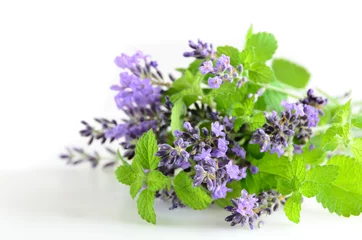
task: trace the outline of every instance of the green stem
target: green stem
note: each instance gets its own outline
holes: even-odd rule
[[[296,94],[285,90],[274,86],[268,85],[270,84],[265,84],[254,82],[252,82],[256,85],[261,87],[265,87],[267,89],[273,90],[273,91],[282,93],[287,95],[296,99],[301,99],[302,97]],[[252,81],[250,80],[249,80],[250,82]]]

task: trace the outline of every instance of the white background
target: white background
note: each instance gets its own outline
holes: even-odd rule
[[[113,63],[114,57],[122,52],[130,54],[138,49],[151,54],[165,74],[176,67],[185,66],[191,61],[182,57],[182,53],[188,49],[187,40],[199,38],[217,45],[232,45],[242,48],[248,26],[253,23],[255,31],[266,31],[275,34],[279,45],[276,56],[289,58],[307,67],[312,74],[311,87],[319,86],[333,95],[340,95],[353,88],[355,99],[361,99],[361,70],[362,40],[361,28],[362,16],[359,1],[207,1],[64,1],[0,1],[0,179],[0,239],[31,239],[86,238],[124,239],[128,234],[153,236],[159,238],[191,238],[213,237],[234,238],[268,236],[274,239],[289,235],[294,238],[318,235],[332,238],[357,234],[362,222],[361,218],[344,219],[329,214],[311,199],[303,205],[302,222],[298,226],[288,222],[282,212],[267,219],[264,229],[252,232],[241,229],[230,229],[223,221],[225,212],[215,209],[194,213],[189,210],[167,211],[165,205],[157,204],[159,227],[149,226],[138,219],[135,206],[128,195],[127,189],[116,183],[112,174],[83,167],[71,168],[56,158],[65,145],[85,146],[85,140],[79,137],[80,120],[90,120],[94,117],[101,116],[118,118],[120,114],[113,101],[113,93],[108,89],[111,84],[117,83],[119,70]]]

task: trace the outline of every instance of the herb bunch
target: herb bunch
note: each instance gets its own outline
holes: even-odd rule
[[[115,173],[119,182],[130,186],[130,196],[137,199],[138,213],[145,221],[156,224],[156,215],[153,207],[155,199],[171,202],[170,209],[187,207],[197,210],[203,210],[214,204],[226,209],[225,220],[232,226],[239,225],[253,228],[262,225],[264,216],[283,208],[287,217],[295,223],[299,222],[303,197],[315,199],[331,212],[346,217],[362,213],[362,114],[358,103],[353,103],[347,94],[342,97],[332,97],[320,90],[306,89],[311,75],[304,67],[285,59],[273,57],[278,43],[272,34],[264,32],[254,33],[251,26],[247,33],[245,46],[242,50],[229,46],[214,47],[206,42],[189,42],[190,50],[184,53],[184,57],[194,58],[189,67],[177,69],[181,76],[176,79],[171,75],[166,79],[158,68],[158,64],[140,51],[131,56],[123,54],[115,59],[116,65],[121,68],[120,83],[111,87],[115,92],[115,104],[128,117],[117,121],[104,118],[96,118],[97,127],[82,121],[85,128],[79,133],[88,139],[89,144],[98,140],[105,145],[111,157],[105,162],[105,167],[117,166]],[[94,167],[104,160],[98,153],[92,155],[79,148],[68,148],[68,153],[60,155],[72,165],[88,160]],[[116,151],[111,148],[111,142],[120,143],[121,150]]]

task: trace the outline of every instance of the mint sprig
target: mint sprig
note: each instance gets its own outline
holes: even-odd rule
[[[155,170],[159,163],[160,158],[155,156],[158,149],[155,135],[151,129],[139,139],[136,148],[136,153],[132,165],[124,162],[122,166],[119,166],[115,172],[117,179],[122,183],[130,186],[130,194],[132,198],[135,198],[141,190],[137,202],[138,212],[141,217],[148,222],[155,224],[156,222],[156,215],[153,207],[156,191],[166,188],[169,184],[169,179],[159,171]],[[144,190],[140,189],[144,188]]]

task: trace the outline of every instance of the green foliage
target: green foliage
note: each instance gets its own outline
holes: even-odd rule
[[[156,222],[156,215],[153,208],[154,200],[156,191],[166,188],[169,188],[170,182],[168,178],[159,171],[155,169],[160,161],[159,157],[154,156],[158,149],[155,135],[151,129],[147,133],[143,134],[136,145],[135,156],[131,165],[124,161],[123,164],[116,169],[115,174],[119,182],[130,186],[130,194],[132,198],[136,198],[143,186],[148,186],[140,193],[137,201],[138,211],[141,217],[148,222],[155,224]]]
[[[175,130],[183,130],[184,116],[186,112],[186,108],[185,103],[181,100],[183,99],[179,99],[174,105],[172,108],[171,119],[171,129],[173,134]]]
[[[141,166],[145,169],[153,170],[154,169],[158,166],[160,159],[159,157],[155,156],[155,154],[158,150],[156,138],[151,128],[147,133],[143,134],[139,140],[138,140],[135,151],[135,156],[134,161],[139,162]]]
[[[275,38],[272,34],[264,32],[259,32],[261,33],[254,34],[250,34],[248,33],[249,36],[247,40],[245,48],[254,48],[255,52],[255,61],[262,61],[264,62],[270,59],[271,59],[277,48],[278,47],[277,42]]]
[[[190,70],[186,70],[184,74],[178,79],[174,81],[171,87],[167,92],[166,94],[169,95],[172,102],[175,103],[179,100],[182,99],[184,103],[188,106],[195,102],[198,98],[198,97],[203,95],[202,89],[201,88],[201,84],[202,78],[201,74],[197,72],[193,74]]]
[[[300,215],[302,200],[302,194],[298,192],[295,192],[286,202],[284,208],[285,213],[289,220],[293,221],[291,222],[299,223],[300,219]]]
[[[159,171],[157,170],[153,170],[148,174],[146,182],[149,189],[153,191],[157,191],[165,188],[169,182],[168,178]]]
[[[291,61],[283,59],[274,59],[272,64],[272,68],[274,72],[276,78],[281,82],[289,85],[296,88],[305,88],[307,85],[310,78],[310,74],[305,68],[301,66],[291,62]]]
[[[220,55],[224,54],[225,55],[230,57],[230,64],[235,67],[236,67],[241,63],[242,63],[241,59],[241,55],[240,51],[236,48],[231,46],[221,46],[217,48],[217,53]]]
[[[138,181],[145,178],[145,174],[143,173],[142,169],[137,166],[136,162],[132,162],[134,163],[131,165],[127,164],[127,163],[121,166],[116,169],[115,174],[119,182],[123,183],[123,184],[131,186],[133,182]]]
[[[329,183],[334,181],[338,174],[338,167],[334,166],[318,166],[311,169],[307,171],[306,166],[306,162],[304,158],[304,154],[300,155],[295,155],[293,159],[289,164],[291,165],[285,169],[290,169],[287,173],[287,177],[281,178],[277,178],[277,185],[276,190],[286,196],[291,195],[288,199],[285,205],[285,212],[288,218],[293,222],[298,223],[300,218],[301,202],[302,198],[302,194],[307,197],[313,197],[320,193]]]
[[[137,201],[138,212],[141,217],[141,218],[150,223],[155,224],[156,224],[156,216],[153,205],[154,205],[155,194],[156,193],[149,189],[146,189],[142,191]]]
[[[333,181],[325,184],[320,192],[316,196],[318,202],[320,202],[324,208],[327,208],[331,213],[335,213],[347,217],[353,215],[358,216],[362,211],[362,167],[361,163],[354,159],[347,156],[340,155],[336,155],[329,160],[327,164],[329,166],[336,166],[339,168],[339,172],[337,178]]]
[[[283,111],[284,109],[281,105],[282,100],[286,100],[287,99],[287,95],[283,93],[275,91],[275,90],[268,88],[267,88],[264,94],[260,97],[259,98],[259,102],[261,98],[265,103],[266,105],[266,109],[264,110],[270,111],[274,111],[272,110],[279,112]],[[277,81],[273,81],[269,84],[272,86],[279,87],[277,88],[282,88],[281,84]]]
[[[200,187],[193,187],[193,180],[183,171],[178,174],[174,180],[174,187],[176,194],[181,201],[186,205],[196,210],[201,210],[206,208],[211,204],[212,200],[212,198]]]
[[[352,124],[354,127],[362,129],[362,116],[356,116],[358,117],[354,117],[352,120]]]
[[[249,73],[249,79],[254,81],[258,83],[269,83],[273,81],[275,79],[273,71],[264,63],[262,62],[256,62],[250,66]]]
[[[241,103],[243,100],[247,92],[247,89],[243,87],[241,88],[237,88],[235,83],[229,83],[227,82],[222,84],[220,88],[216,89],[213,89],[210,94],[214,99],[216,106],[217,110],[226,114],[229,114],[233,107],[234,103]]]
[[[361,164],[362,162],[362,138],[354,138],[351,144],[351,149],[354,156],[356,160],[360,162]]]
[[[326,157],[326,152],[319,148],[316,148],[310,151],[309,148],[309,146],[307,146],[304,150],[303,155],[306,164],[316,165],[321,164],[325,161]]]
[[[251,64],[255,62],[255,52],[253,48],[251,47],[247,48],[246,48],[240,53],[241,62],[243,65],[244,69],[249,69]]]

